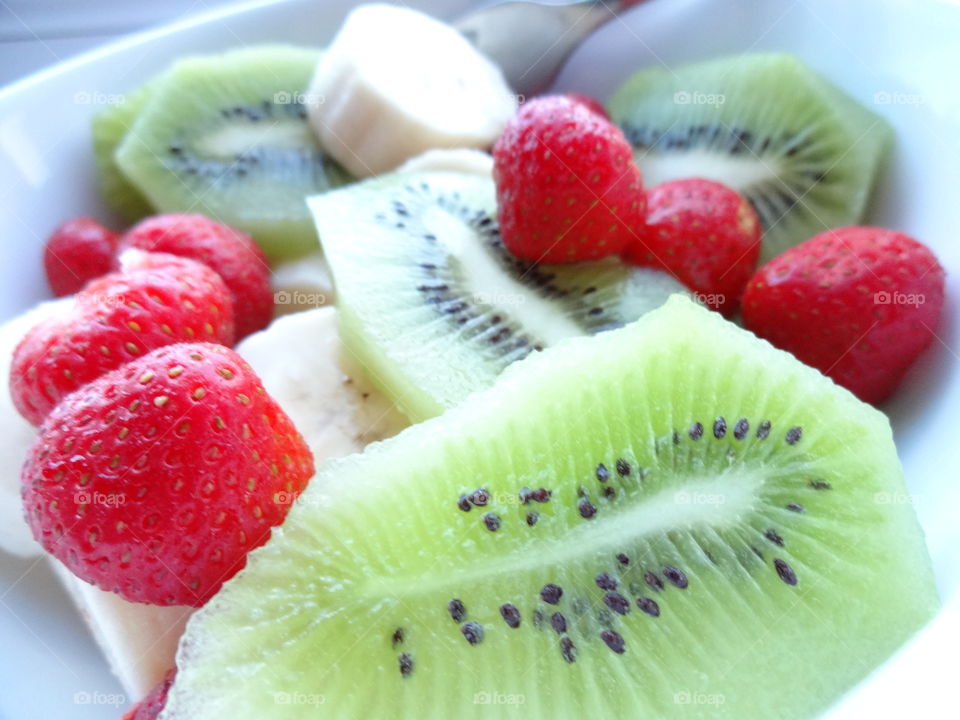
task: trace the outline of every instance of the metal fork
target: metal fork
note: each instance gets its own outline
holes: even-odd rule
[[[532,95],[542,92],[549,87],[574,49],[590,34],[600,26],[642,0],[582,0],[578,2],[560,5],[549,5],[525,1],[510,1],[471,13],[454,23],[455,27],[480,50],[500,66],[509,84],[519,94]]]

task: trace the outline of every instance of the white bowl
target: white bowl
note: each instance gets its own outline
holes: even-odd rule
[[[960,272],[960,202],[960,100],[954,75],[960,64],[960,6],[934,1],[825,0],[652,0],[601,29],[574,55],[557,86],[605,96],[640,65],[671,64],[727,53],[767,50],[792,51],[888,119],[898,131],[894,158],[876,193],[871,222],[905,230],[932,246],[948,271],[948,307],[938,340],[888,408],[912,497],[926,533],[946,611],[910,646],[866,681],[827,715],[833,720],[928,713],[939,718],[953,704],[953,675],[960,636],[960,522],[960,465],[956,448],[956,409],[960,407],[960,348],[956,302]],[[348,0],[289,0],[240,6],[123,40],[0,90],[0,320],[16,314],[47,295],[40,262],[43,239],[58,222],[83,213],[110,220],[94,187],[89,120],[100,104],[133,88],[180,56],[269,41],[317,45],[327,42],[352,3]],[[0,661],[4,688],[0,696],[0,717],[12,720],[53,717],[118,718],[121,690],[45,564],[0,557]],[[474,3],[467,0],[422,0],[411,4],[445,18],[454,18]],[[891,577],[890,592],[910,592]]]

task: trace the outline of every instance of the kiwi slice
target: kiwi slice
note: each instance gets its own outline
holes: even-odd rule
[[[680,296],[626,328],[565,343],[509,369],[495,386],[446,414],[321,469],[272,540],[251,554],[247,567],[192,619],[178,653],[178,676],[164,718],[317,717],[491,718],[807,718],[815,716],[886,657],[934,614],[939,604],[922,535],[910,503],[882,503],[906,492],[887,418],[796,359]]]
[[[433,416],[461,402],[469,393],[488,387],[506,366],[567,337],[596,333],[631,321],[662,304],[671,293],[685,290],[674,278],[655,270],[629,268],[617,260],[562,266],[533,266],[508,254],[501,243],[497,221],[494,182],[488,177],[450,172],[394,173],[309,200],[336,289],[341,332],[346,347],[360,359],[371,377],[409,417],[415,420]]]
[[[745,195],[756,210],[764,228],[764,258],[769,258],[826,229],[860,222],[879,166],[883,163],[893,136],[890,126],[790,54],[747,54],[674,68],[642,70],[627,80],[610,101],[610,113],[632,144],[648,186],[683,177],[704,177],[727,184]]]
[[[316,249],[316,233],[303,199],[351,179],[321,148],[307,122],[304,94],[320,51],[284,46],[262,46],[229,52],[219,56],[190,58],[177,63],[158,80],[138,117],[116,151],[115,158],[120,169],[155,207],[163,212],[197,211],[250,233],[272,259],[291,258]]]
[[[92,121],[92,137],[97,181],[101,195],[109,206],[125,221],[132,223],[151,214],[154,210],[147,199],[127,178],[116,164],[115,152],[146,103],[157,81],[153,80],[125,96],[125,103],[108,106],[96,114]]]

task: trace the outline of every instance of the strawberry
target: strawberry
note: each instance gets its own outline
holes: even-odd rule
[[[111,271],[118,240],[118,235],[91,218],[81,217],[66,222],[57,227],[47,240],[44,251],[43,262],[49,285],[55,296],[59,297],[76,293],[89,281]]]
[[[640,169],[633,163],[631,147],[617,127],[576,100],[563,96],[545,96],[526,102],[509,122],[494,147],[494,176],[496,180],[500,227],[504,246],[517,257],[535,263],[567,263],[591,260],[618,254],[633,240],[635,231],[643,222],[645,206]]]
[[[913,362],[932,343],[943,306],[945,276],[942,268],[928,248],[905,234],[875,227],[849,227],[826,231],[794,247],[762,266],[749,281],[743,297],[742,315],[745,327],[824,373],[868,403],[881,403],[894,391]]]
[[[666,182],[647,191],[648,213],[646,223],[636,242],[624,254],[629,263],[665,269],[694,291],[698,300],[729,317],[735,311],[745,284],[756,267],[761,247],[761,226],[755,212],[747,201],[732,189],[712,181],[694,178]]]
[[[199,214],[165,214],[147,218],[129,230],[120,239],[120,250],[133,247],[152,252],[167,253],[203,262],[221,275],[232,295],[234,308],[237,340],[266,327],[272,321],[274,305],[269,266],[263,253],[250,236]]]
[[[160,682],[155,685],[145,697],[122,716],[121,720],[156,720],[165,706],[168,692],[174,681],[176,674],[176,668],[169,671]]]
[[[39,424],[63,397],[104,373],[161,346],[184,341],[203,340],[227,344],[233,342],[233,311],[229,292],[220,277],[205,265],[189,259],[134,250],[123,254],[121,272],[109,274],[88,284],[77,296],[72,311],[63,317],[53,317],[32,328],[15,349],[10,372],[10,392],[18,410],[30,423]]]
[[[602,117],[609,119],[609,116],[605,108],[600,101],[592,96],[583,93],[569,92],[565,97],[575,100]]]
[[[286,498],[298,496],[313,473],[313,459],[305,441],[244,360],[229,348],[207,342],[164,346],[96,379],[65,398],[44,421],[21,474],[24,510],[36,540],[82,579],[136,603],[201,606],[245,564],[247,552],[264,543],[292,505]]]

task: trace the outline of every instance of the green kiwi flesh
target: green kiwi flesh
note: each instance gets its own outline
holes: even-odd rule
[[[157,209],[164,212],[200,212],[251,234],[271,259],[288,259],[316,249],[317,239],[304,198],[350,181],[350,176],[323,152],[307,122],[304,95],[320,51],[284,46],[259,46],[207,57],[190,58],[177,63],[158,80],[140,114],[118,148],[114,159],[124,174]]]
[[[784,54],[745,54],[673,68],[645,69],[630,77],[609,102],[610,113],[631,142],[648,186],[683,177],[705,177],[728,185],[744,194],[754,207],[764,227],[764,258],[769,258],[828,228],[860,223],[879,167],[883,164],[893,135],[888,124],[793,56]]]
[[[681,296],[623,329],[567,341],[508,369],[491,390],[471,396],[462,406],[356,455],[324,465],[268,543],[251,554],[246,568],[192,618],[177,655],[178,673],[163,720],[346,718],[687,718],[791,720],[816,716],[893,652],[937,611],[938,601],[923,537],[911,504],[882,502],[884,497],[905,497],[904,483],[887,418],[817,372]]]
[[[109,106],[98,112],[92,120],[92,138],[98,188],[105,202],[126,222],[132,223],[151,214],[154,210],[145,196],[131,183],[116,164],[115,151],[127,134],[146,103],[154,84],[154,80],[125,95],[123,103]]]
[[[568,266],[533,266],[509,256],[500,242],[493,180],[488,177],[452,172],[395,173],[309,199],[323,249],[334,279],[342,339],[373,380],[413,420],[428,418],[460,403],[469,393],[489,387],[507,365],[569,337],[596,333],[628,323],[662,304],[671,293],[685,291],[680,283],[661,271],[631,268],[614,259]]]

